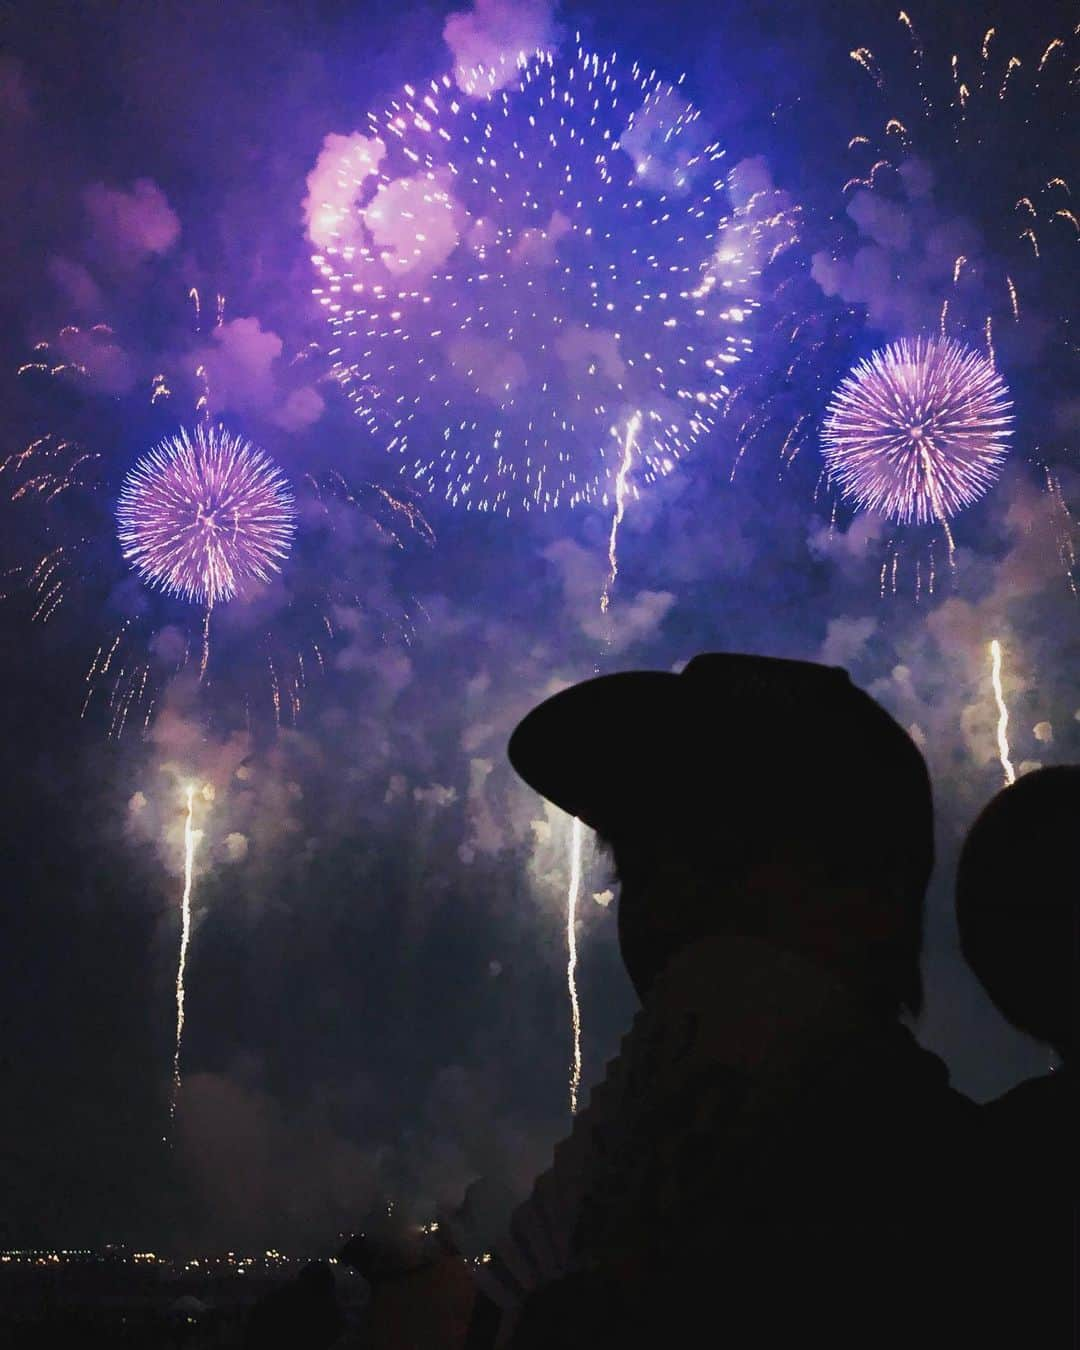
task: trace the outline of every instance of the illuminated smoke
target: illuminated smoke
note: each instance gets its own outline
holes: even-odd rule
[[[137,462],[124,481],[117,506],[118,535],[124,556],[147,583],[168,593],[208,607],[232,598],[245,580],[267,581],[289,552],[295,528],[293,499],[285,479],[263,452],[221,428],[198,426],[191,435],[185,430],[162,443]]]
[[[998,478],[1007,454],[1013,421],[1007,387],[986,357],[948,338],[922,337],[893,343],[859,363],[834,394],[822,430],[822,446],[828,472],[847,500],[902,524],[943,522],[981,497]]]
[[[1015,771],[1010,759],[1010,750],[1007,737],[1008,721],[1008,712],[1003,693],[1001,680],[1002,662],[1002,652],[999,640],[995,639],[990,644],[992,684],[998,712],[997,733],[998,752],[1006,786],[1014,783],[1016,778]]]

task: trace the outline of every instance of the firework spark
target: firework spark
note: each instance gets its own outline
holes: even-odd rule
[[[1008,390],[989,360],[949,338],[901,339],[858,364],[833,395],[822,430],[822,446],[828,472],[845,497],[861,507],[901,523],[943,522],[981,497],[998,477],[1007,454],[1012,421]]]
[[[133,565],[147,584],[208,608],[234,597],[245,580],[267,581],[289,552],[295,529],[293,498],[284,477],[259,449],[222,428],[197,427],[192,435],[183,430],[148,453],[129,473],[121,489],[117,510],[118,534],[125,559]]]
[[[1015,782],[1016,776],[1010,757],[1010,749],[1007,737],[1008,725],[1008,712],[1002,689],[1002,650],[999,640],[995,639],[990,643],[991,667],[991,680],[998,713],[998,718],[996,734],[999,757],[1006,787]]]
[[[703,134],[697,110],[654,73],[579,49],[567,59],[540,52],[520,63],[509,86],[478,89],[463,99],[448,76],[417,90],[409,85],[384,113],[370,116],[370,138],[352,138],[341,157],[338,187],[351,204],[314,203],[316,291],[333,331],[336,373],[356,412],[382,443],[411,461],[414,480],[469,509],[504,512],[605,500],[618,475],[624,427],[640,408],[638,451],[644,483],[664,474],[713,427],[731,390],[732,370],[752,349],[746,326],[757,305],[746,279],[755,268],[736,229],[720,168],[723,151]]]
[[[1078,558],[1076,521],[1065,498],[1060,478],[1044,465],[1044,479],[1051,502],[1055,534],[1059,556],[1068,586],[1075,597],[1080,593],[1076,575]]]
[[[568,951],[567,980],[572,1022],[572,1055],[569,1080],[569,1101],[572,1114],[576,1114],[582,1066],[581,1041],[581,1019],[576,980],[577,954],[576,924],[577,906],[581,889],[584,845],[584,828],[581,820],[575,816],[572,823],[569,855],[570,861],[570,871],[567,901],[567,945]]]
[[[193,886],[194,859],[199,832],[195,830],[193,821],[195,786],[189,783],[185,789],[186,809],[184,828],[184,882],[181,903],[181,935],[175,987],[176,1019],[176,1029],[173,1061],[172,1090],[170,1117],[175,1118],[177,1098],[181,1084],[180,1062],[185,1016],[185,974],[191,927],[191,902]]]
[[[845,188],[859,187],[903,198],[905,165],[914,154],[932,168],[937,193],[959,193],[956,209],[968,215],[977,201],[980,225],[992,246],[993,265],[989,255],[965,272],[965,286],[954,273],[955,300],[969,305],[971,325],[983,327],[989,310],[1005,311],[1018,320],[1018,278],[1036,282],[1027,262],[1043,257],[1042,241],[1054,236],[1060,248],[1072,243],[1061,227],[1069,184],[1052,166],[1068,142],[1074,118],[1072,74],[1076,64],[1069,51],[1079,31],[1060,37],[1038,37],[1024,58],[997,45],[995,27],[987,29],[977,50],[950,50],[946,60],[929,63],[909,15],[901,10],[897,19],[908,38],[901,70],[889,58],[880,62],[863,47],[849,53],[888,99],[876,134],[851,136],[849,143],[861,160],[874,155],[873,169],[849,176]],[[1060,285],[1060,273],[1072,260],[1062,254],[1045,296],[1049,307],[1058,304],[1065,319],[1071,318],[1071,293]],[[1034,27],[1016,36],[1027,44],[1038,30]],[[1005,142],[1014,148],[1007,158],[1000,153]]]

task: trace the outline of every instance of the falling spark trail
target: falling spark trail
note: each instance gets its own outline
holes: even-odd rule
[[[204,619],[202,637],[202,652],[200,666],[199,680],[200,684],[204,681],[209,662],[210,648],[210,627],[212,607],[212,602],[208,602],[206,609]]]
[[[572,1114],[576,1114],[582,1065],[581,1046],[581,1022],[576,980],[577,950],[575,929],[577,906],[581,884],[584,837],[582,821],[575,816],[572,825],[570,852],[570,873],[567,910],[567,940],[568,952],[567,979],[571,1007],[573,1034],[573,1052],[569,1084],[570,1107]]]
[[[618,531],[625,513],[625,503],[627,484],[636,436],[641,422],[641,413],[636,411],[628,424],[623,450],[623,455],[615,484],[616,507],[612,522],[608,550],[609,572],[601,595],[600,606],[601,612],[606,614],[610,603],[610,595],[618,573],[617,547]]]
[[[1015,782],[1016,776],[1010,757],[1010,751],[1007,737],[1008,721],[1008,712],[1003,694],[1001,680],[1002,653],[999,640],[995,639],[990,643],[991,661],[991,676],[998,712],[997,735],[998,751],[1006,786]]]
[[[170,1117],[175,1118],[177,1098],[181,1082],[180,1057],[185,1015],[185,989],[184,980],[191,925],[191,901],[196,834],[193,825],[193,812],[194,786],[189,784],[186,790],[186,812],[184,832],[185,852],[184,875],[184,886],[181,905],[182,923],[180,948],[176,980],[176,1034],[173,1064],[173,1088]]]

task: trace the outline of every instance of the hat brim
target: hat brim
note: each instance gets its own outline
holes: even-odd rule
[[[543,797],[602,832],[606,819],[632,786],[638,787],[643,777],[653,779],[660,770],[664,745],[671,747],[681,705],[679,676],[663,671],[634,671],[596,677],[555,694],[530,712],[512,733],[508,748],[509,760],[519,776]]]
[[[734,653],[705,653],[695,656],[679,674],[645,670],[600,676],[562,690],[531,711],[514,731],[507,750],[514,769],[541,795],[610,839],[610,829],[639,829],[673,813],[684,819],[702,806],[723,813],[734,830],[749,809],[794,812],[808,821],[830,813],[848,816],[854,830],[861,831],[878,816],[912,821],[929,832],[930,792],[924,760],[908,735],[878,703],[853,685],[845,671],[812,663]]]

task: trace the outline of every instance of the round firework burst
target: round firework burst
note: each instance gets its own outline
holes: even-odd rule
[[[295,529],[293,498],[284,476],[262,451],[222,428],[198,426],[192,434],[185,430],[161,443],[135,464],[122,485],[117,508],[118,535],[124,556],[150,585],[210,608],[233,597],[244,580],[267,581],[288,554]]]
[[[986,357],[950,339],[918,338],[893,343],[858,364],[832,397],[822,431],[823,451],[829,474],[847,499],[901,524],[943,522],[981,497],[998,477],[1007,454],[1013,419],[1006,385]]]
[[[714,426],[734,367],[752,347],[743,326],[757,304],[745,287],[755,267],[731,222],[717,143],[708,143],[695,108],[654,73],[579,49],[569,58],[539,52],[510,70],[478,74],[478,88],[462,95],[448,77],[402,93],[383,113],[370,115],[370,135],[333,139],[311,178],[310,233],[321,250],[313,259],[322,279],[316,289],[335,336],[336,372],[357,413],[387,448],[406,457],[415,480],[470,509],[542,509],[587,502],[613,489],[634,427],[632,453],[641,481],[663,475]]]

